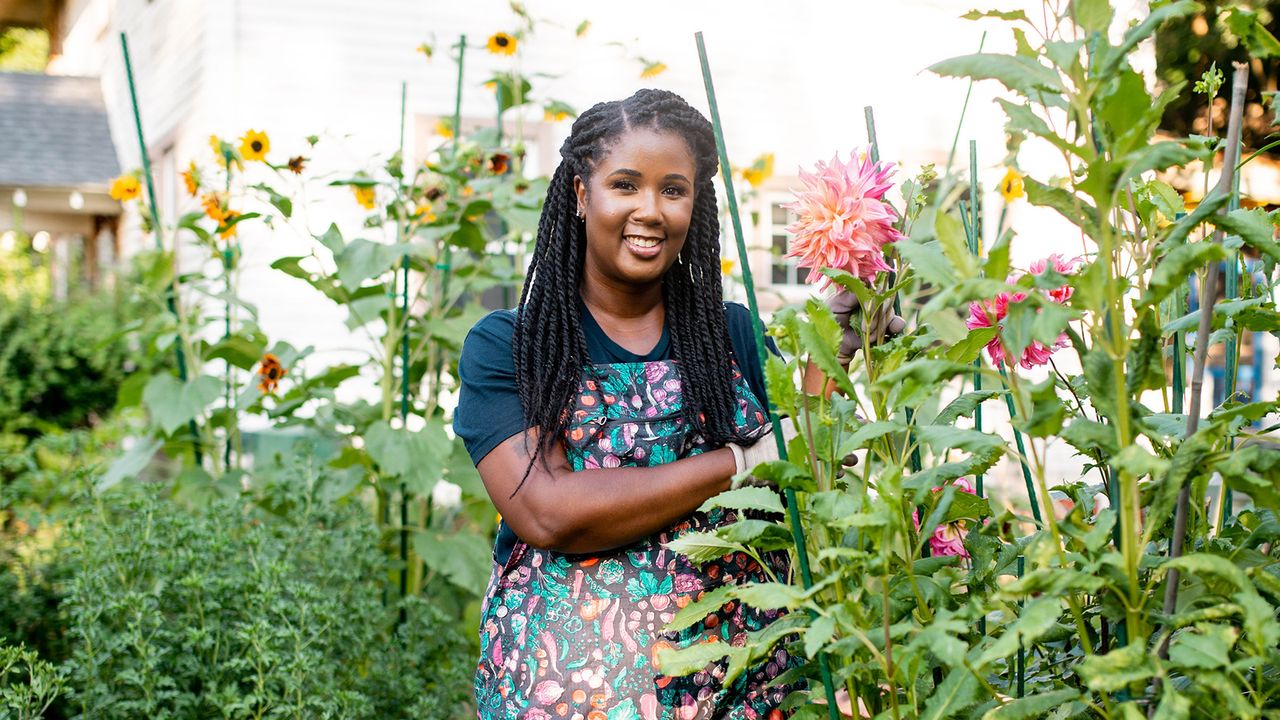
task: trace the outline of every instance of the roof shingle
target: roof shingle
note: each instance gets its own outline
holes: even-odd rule
[[[0,184],[45,187],[105,185],[120,172],[98,78],[0,72]]]

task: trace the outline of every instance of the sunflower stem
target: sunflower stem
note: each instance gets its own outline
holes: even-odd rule
[[[148,197],[149,212],[157,250],[164,251],[163,230],[160,221],[157,199],[154,187],[153,175],[146,143],[144,137],[135,83],[126,33],[120,32],[120,38],[135,127]],[[203,453],[201,445],[201,434],[194,418],[188,421],[188,430],[192,437],[194,459],[196,467],[203,466]],[[176,297],[179,289],[176,271],[166,293],[165,301],[169,312],[181,323],[181,318],[178,311]],[[174,343],[175,355],[179,379],[185,384],[188,378],[188,372],[186,356],[182,343]],[[177,262],[176,246],[173,260]]]

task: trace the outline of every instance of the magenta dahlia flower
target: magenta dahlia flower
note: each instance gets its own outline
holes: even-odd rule
[[[1033,262],[1028,268],[1029,273],[1033,275],[1040,275],[1051,265],[1056,272],[1065,275],[1074,274],[1083,260],[1079,257],[1066,260],[1060,255],[1055,253],[1043,259]],[[1073,288],[1069,285],[1065,285],[1047,292],[1049,298],[1060,304],[1066,304],[1073,294]]]
[[[877,273],[893,270],[884,259],[884,246],[903,237],[892,225],[899,217],[883,198],[892,185],[889,178],[896,171],[893,163],[873,162],[867,154],[858,162],[856,152],[846,165],[835,155],[829,164],[819,161],[813,173],[799,172],[805,188],[796,193],[796,200],[784,206],[798,214],[797,220],[786,228],[794,236],[785,257],[797,258],[801,267],[809,269],[807,283],[821,279],[823,288],[831,283],[819,272],[821,268],[843,269],[866,281],[871,281]]]
[[[967,536],[967,531],[962,520],[949,523],[942,523],[937,526],[928,540],[932,556],[959,556],[963,558],[970,558],[970,554],[964,546],[963,542]],[[953,483],[959,492],[974,494],[973,488],[966,478],[962,477],[956,479]],[[918,511],[913,510],[913,519],[916,529],[920,529]],[[933,488],[934,493],[942,492],[942,487]]]

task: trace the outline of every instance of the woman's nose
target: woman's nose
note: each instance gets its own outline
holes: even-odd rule
[[[632,220],[646,224],[656,224],[662,220],[658,192],[640,192],[637,196],[637,204],[632,213]]]

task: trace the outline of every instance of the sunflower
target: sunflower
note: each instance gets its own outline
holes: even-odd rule
[[[557,101],[550,101],[544,107],[544,119],[549,122],[558,122],[572,117],[576,114],[572,107],[563,102]]]
[[[110,185],[109,192],[111,198],[120,201],[130,201],[139,197],[141,189],[139,181],[136,174],[124,174],[113,179]]]
[[[1024,175],[1014,168],[1010,167],[1001,181],[999,187],[1002,195],[1006,203],[1010,203],[1015,200],[1025,196],[1024,181],[1023,182]]]
[[[187,170],[182,173],[181,176],[186,188],[188,194],[192,197],[197,197],[200,186],[200,176],[198,168],[195,161],[191,161]]]
[[[302,156],[295,156],[288,159],[287,168],[294,173],[300,175],[303,171],[305,166],[306,158]]]
[[[516,52],[517,46],[517,40],[512,36],[504,32],[498,32],[489,38],[486,45],[488,50],[493,54],[512,55]]]
[[[376,191],[374,186],[367,186],[351,185],[357,203],[368,210],[373,210],[376,205]]]
[[[218,229],[219,236],[223,239],[229,239],[235,237],[237,225],[236,220],[241,216],[240,212],[228,209],[224,213]]]
[[[440,119],[438,120],[434,129],[435,133],[446,139],[450,139],[454,137],[454,128],[451,120]]]
[[[644,66],[640,75],[641,79],[646,79],[655,77],[667,70],[667,65],[658,61],[646,61],[642,60]]]
[[[281,378],[288,373],[275,355],[271,353],[266,353],[260,362],[258,373],[260,380],[257,388],[264,394],[273,394]]]
[[[720,262],[721,264],[721,272],[724,277],[728,277],[732,275],[733,270],[735,263],[734,259],[726,258],[722,258]]]
[[[510,157],[507,153],[498,152],[491,155],[488,160],[488,167],[491,173],[495,175],[501,175],[506,173],[510,166]]]
[[[265,133],[253,130],[249,130],[241,139],[239,150],[241,155],[245,160],[254,161],[264,161],[266,155],[270,148],[270,142],[268,137]]]

